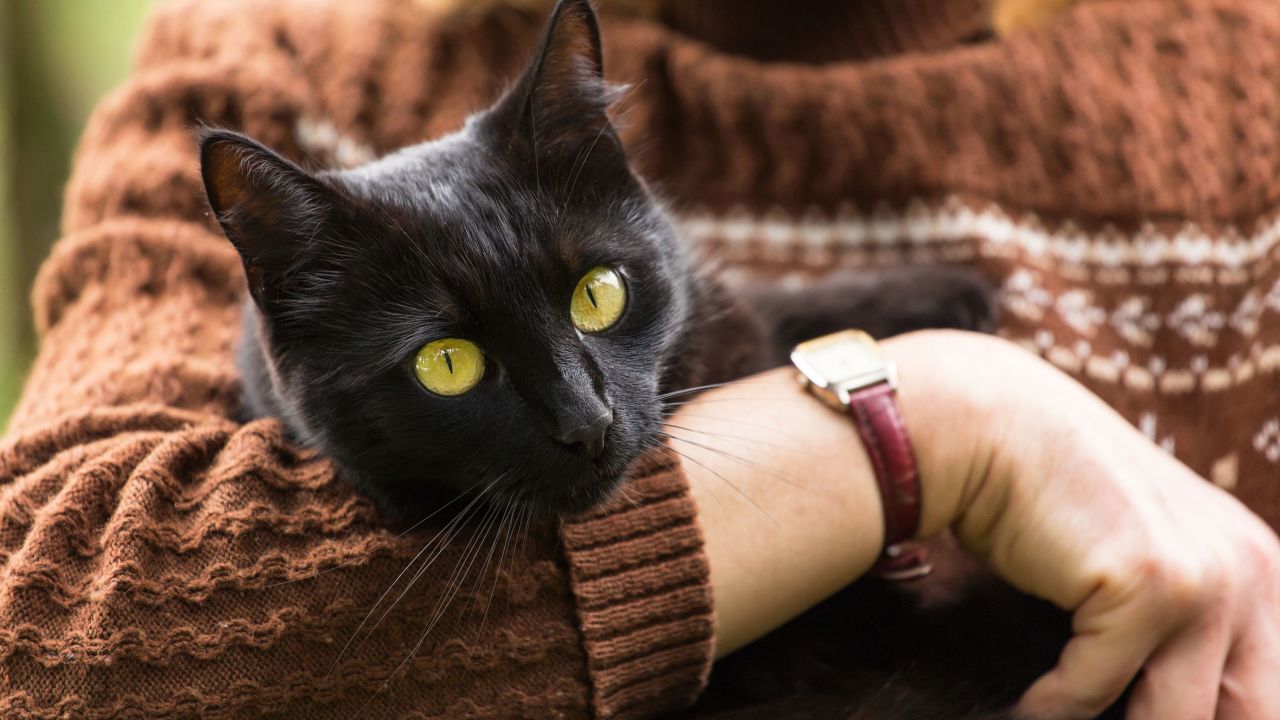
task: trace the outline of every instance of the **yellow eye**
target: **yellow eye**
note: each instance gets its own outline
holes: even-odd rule
[[[589,333],[602,331],[614,325],[622,314],[626,304],[626,289],[620,274],[609,267],[599,266],[588,271],[579,282],[572,296],[570,307],[571,320],[579,330]]]
[[[433,393],[444,396],[456,396],[466,393],[478,383],[484,374],[484,356],[480,349],[470,341],[454,338],[447,338],[430,342],[419,351],[415,360],[415,374],[423,386]]]

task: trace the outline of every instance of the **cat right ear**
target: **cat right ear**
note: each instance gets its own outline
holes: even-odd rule
[[[590,0],[559,0],[550,14],[538,49],[531,62],[515,85],[489,112],[490,119],[511,138],[526,141],[535,155],[560,151],[575,159],[582,159],[585,148],[594,151],[612,145],[621,155],[621,147],[608,116],[608,108],[617,98],[618,89],[604,81],[600,28]]]
[[[289,277],[319,254],[321,244],[334,223],[337,204],[335,193],[295,164],[246,136],[232,131],[204,128],[198,132],[202,178],[209,204],[220,225],[241,256],[252,295],[261,305],[275,296]]]

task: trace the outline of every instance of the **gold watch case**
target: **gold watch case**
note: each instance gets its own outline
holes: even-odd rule
[[[877,342],[865,332],[849,329],[801,343],[795,347],[790,356],[793,364],[799,371],[799,382],[831,407],[842,409],[848,407],[852,392],[883,382],[896,388],[896,378],[893,365],[885,361]]]

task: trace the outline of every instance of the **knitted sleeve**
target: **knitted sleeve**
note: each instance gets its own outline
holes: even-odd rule
[[[647,717],[691,701],[705,681],[712,650],[708,571],[685,478],[668,453],[653,453],[635,467],[631,501],[556,527],[534,528],[520,537],[484,509],[466,529],[444,512],[413,533],[394,535],[320,456],[287,443],[277,420],[232,423],[238,383],[231,359],[243,280],[236,256],[205,213],[190,128],[198,121],[242,129],[298,160],[352,161],[446,129],[493,92],[523,56],[538,20],[513,14],[446,26],[402,2],[205,3],[192,0],[161,7],[143,34],[133,77],[96,109],[82,140],[66,196],[63,237],[42,269],[32,295],[43,346],[0,451],[0,718],[153,718],[199,717],[398,718]],[[455,85],[454,67],[484,67],[489,85]]]

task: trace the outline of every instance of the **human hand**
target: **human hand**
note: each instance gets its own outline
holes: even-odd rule
[[[1074,613],[1074,637],[1055,668],[1028,691],[1019,707],[1026,715],[1053,720],[1092,717],[1113,702],[1142,670],[1129,709],[1132,720],[1280,719],[1280,553],[1280,544],[1271,529],[1231,496],[1206,482],[1153,444],[1088,390],[1040,359],[994,337],[951,331],[924,331],[889,339],[880,347],[899,368],[899,402],[915,447],[921,475],[923,537],[950,527],[963,544],[1013,585]],[[880,503],[869,462],[843,417],[805,395],[785,368],[706,392],[674,415],[668,430],[692,477],[716,598],[717,654],[726,654],[787,621],[867,570],[881,548]],[[769,532],[760,532],[763,508],[768,508]]]
[[[930,333],[922,342],[942,342],[958,375],[945,380],[951,388],[963,386],[969,408],[979,416],[980,440],[953,529],[963,545],[1015,586],[1074,613],[1073,634],[1056,667],[1026,691],[1018,710],[1034,718],[1091,718],[1116,700],[1141,669],[1127,712],[1131,720],[1280,719],[1280,545],[1273,531],[1233,497],[1210,484],[1156,446],[1090,392],[1048,364],[1000,340],[954,333]],[[900,348],[902,355],[929,354],[925,348]]]

